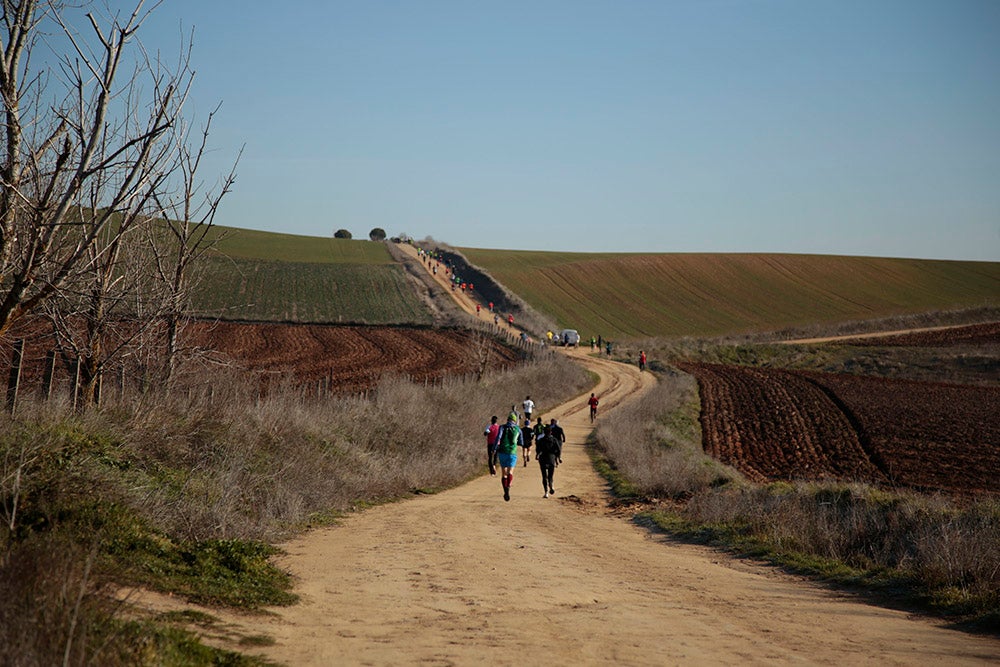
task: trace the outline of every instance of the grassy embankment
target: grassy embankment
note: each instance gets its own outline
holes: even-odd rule
[[[1000,263],[803,255],[732,254],[599,254],[460,249],[465,256],[535,308],[554,317],[560,325],[577,329],[586,339],[592,335],[614,340],[662,337],[730,335],[923,313],[1000,306]]]
[[[694,378],[668,369],[660,356],[655,364],[662,382],[638,404],[627,406],[602,420],[590,443],[595,465],[610,481],[620,499],[648,503],[650,508],[637,519],[677,536],[758,558],[848,589],[890,605],[919,609],[947,617],[973,630],[1000,633],[1000,500],[993,498],[957,498],[847,483],[781,482],[764,485],[750,485],[736,471],[722,465],[702,452],[699,419],[700,403]],[[692,347],[672,350],[687,358],[767,366],[816,367],[842,372],[858,363],[845,348],[829,355],[820,347],[801,348],[745,345],[737,347]],[[899,351],[891,375],[928,378],[927,351],[913,350],[915,360],[906,372],[905,351]],[[938,368],[951,379],[966,379],[961,354],[938,359]],[[869,358],[873,350],[855,350],[861,359]],[[997,360],[993,354],[994,378]]]
[[[390,255],[384,243],[367,241],[303,236],[218,227],[213,233],[221,239],[200,272],[193,300],[195,311],[206,316],[246,320],[370,324],[431,324],[432,316],[407,280],[404,270]]]

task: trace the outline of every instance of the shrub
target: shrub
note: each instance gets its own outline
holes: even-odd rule
[[[710,458],[701,449],[697,387],[691,377],[674,372],[660,376],[660,382],[641,399],[620,407],[601,419],[595,431],[594,442],[600,454],[627,479],[635,494],[656,497],[681,497],[715,485],[724,484],[739,477],[738,473]]]

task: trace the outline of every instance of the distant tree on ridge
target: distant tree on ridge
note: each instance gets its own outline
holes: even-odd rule
[[[370,240],[375,241],[384,241],[387,235],[384,229],[377,227],[369,231],[369,236]]]
[[[353,239],[351,232],[345,229],[338,229],[334,234],[334,238],[347,239]]]

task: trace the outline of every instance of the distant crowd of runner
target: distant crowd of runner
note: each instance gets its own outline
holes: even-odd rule
[[[428,250],[419,246],[415,246],[420,261],[425,264],[435,277],[440,269],[448,280],[452,291],[460,291],[464,294],[468,294],[475,303],[475,310],[477,317],[481,317],[484,306],[492,316],[493,324],[497,327],[501,327],[501,314],[496,311],[494,302],[482,300],[475,296],[475,285],[470,281],[464,280],[458,272],[453,261],[445,258],[443,253],[437,249]],[[608,357],[612,356],[613,346],[612,341],[604,339],[601,335],[591,336],[589,341],[591,350],[604,351]],[[554,332],[550,330],[545,333],[547,344],[554,345],[560,342]],[[523,344],[530,344],[535,343],[527,332],[522,330],[519,334],[520,339]],[[504,319],[509,330],[513,330],[515,319],[513,313],[508,313]],[[640,350],[639,363],[640,370],[644,370],[646,363],[646,354]]]
[[[523,456],[525,468],[530,460],[533,445],[541,474],[544,499],[555,493],[554,474],[556,466],[562,463],[562,449],[566,439],[565,432],[554,417],[547,425],[539,415],[535,424],[531,422],[535,406],[529,394],[522,403],[523,421],[516,405],[512,405],[505,423],[499,424],[497,416],[493,416],[484,431],[487,447],[487,460],[490,474],[495,477],[499,466],[504,499],[509,502],[514,470],[517,466],[519,447]]]

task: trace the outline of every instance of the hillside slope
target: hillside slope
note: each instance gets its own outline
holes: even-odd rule
[[[586,337],[599,335],[611,339],[665,336],[698,336],[765,331],[817,323],[830,323],[953,309],[1000,305],[1000,263],[808,255],[755,254],[599,254],[516,251],[462,248],[460,252],[538,310],[551,315],[562,325],[578,329]]]
[[[214,251],[200,267],[193,304],[197,314],[230,319],[310,323],[407,324],[427,325],[433,321],[432,314],[415,290],[401,265],[392,258],[384,243],[376,242],[303,236],[219,227],[212,232],[220,238]]]

